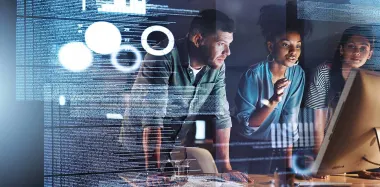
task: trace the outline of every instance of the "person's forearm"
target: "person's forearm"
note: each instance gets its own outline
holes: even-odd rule
[[[290,147],[287,147],[286,152],[286,159],[287,157],[286,162],[287,165],[286,166],[287,168],[291,168],[292,166],[292,155],[293,157],[292,152],[292,146],[288,146]]]
[[[314,152],[315,156],[318,152],[322,143],[324,136],[324,132],[326,120],[326,111],[322,109],[316,109],[314,112],[314,150]]]
[[[219,166],[223,170],[220,172],[225,172],[231,170],[232,170],[231,163],[230,165],[229,150],[230,130],[230,128],[226,128],[224,129],[220,129],[216,130],[216,145],[217,143],[216,150],[216,156],[217,160],[221,160],[222,161]]]
[[[249,119],[249,126],[252,127],[259,127],[271,113],[277,105],[278,102],[277,102],[270,100],[269,101],[269,102],[261,108],[258,109],[254,111],[251,115]]]
[[[160,162],[161,142],[161,129],[159,128],[144,128],[143,133],[143,146],[145,161],[145,166],[147,170],[149,168],[149,164],[150,162],[157,163],[154,165],[158,168],[160,168],[161,167]],[[153,149],[153,156],[149,155],[152,153],[150,150],[151,150]]]

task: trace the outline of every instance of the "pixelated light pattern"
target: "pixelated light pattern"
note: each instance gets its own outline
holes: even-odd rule
[[[146,13],[146,0],[129,0],[129,4],[128,6],[126,0],[114,0],[113,3],[114,4],[102,4],[100,8],[98,8],[98,11],[101,12],[112,12],[119,13],[136,14],[145,15]]]
[[[114,24],[107,22],[96,22],[94,23],[88,27],[85,33],[85,40],[88,47],[93,51],[97,53],[105,55],[110,54],[118,50],[121,44],[121,40],[122,40],[121,34],[119,30]]]
[[[93,56],[92,53],[83,42],[72,42],[62,46],[59,51],[58,57],[59,61],[64,68],[73,72],[80,72],[85,70],[92,65],[93,60]]]
[[[106,115],[107,119],[123,119],[123,116],[121,114],[107,113]]]
[[[141,43],[143,47],[146,51],[152,55],[158,56],[162,56],[168,54],[173,49],[175,40],[174,41],[174,37],[170,30],[162,26],[155,25],[155,26],[148,27],[148,28],[143,31],[141,38]],[[154,32],[156,31],[161,32],[165,34],[168,38],[168,44],[165,48],[161,50],[154,49],[148,45],[148,37],[150,33]]]
[[[86,11],[86,0],[82,0],[82,11]]]
[[[320,1],[312,0],[314,1],[307,0],[298,1],[298,18],[302,19],[306,19],[323,21],[344,22],[358,24],[377,24],[379,23],[380,1],[376,0],[352,0],[347,3],[338,3],[333,0],[328,2],[324,1]]]
[[[66,104],[66,100],[65,96],[61,95],[59,98],[59,104],[62,106]]]
[[[206,122],[203,120],[197,120],[196,123],[196,133],[195,138],[198,139],[202,140],[206,138]]]
[[[146,52],[141,45],[141,35],[146,28],[157,25],[168,27],[176,22],[166,20],[167,16],[174,16],[189,19],[197,14],[198,10],[185,9],[169,7],[170,0],[160,0],[160,4],[154,4],[154,1],[146,1],[146,14],[98,11],[103,5],[119,3],[125,1],[101,0],[51,0],[47,1],[25,0],[17,0],[16,45],[16,100],[33,100],[44,101],[44,186],[102,186],[113,183],[107,186],[129,186],[119,178],[120,171],[136,176],[133,172],[145,168],[137,161],[142,159],[142,147],[137,142],[141,127],[137,117],[131,116],[132,122],[126,126],[127,132],[121,136],[121,125],[125,117],[124,113],[126,109],[124,98],[135,82],[137,70],[126,73],[116,68],[111,61],[112,54],[116,53],[117,61],[121,68],[132,68],[133,64],[137,66],[141,61],[138,56],[144,56]],[[92,27],[100,22],[107,22],[114,33],[120,34],[119,44],[114,47],[105,46],[112,40],[106,40],[101,37],[116,37],[108,32],[105,36],[97,33],[101,30],[95,29],[95,34],[90,34],[96,43],[92,45],[86,38]],[[151,115],[149,107],[138,105],[135,109],[145,115]],[[154,46],[160,41],[154,39],[147,41],[150,46]],[[186,112],[172,109],[173,115],[182,115]],[[136,50],[127,50],[123,49],[125,45],[133,46]],[[176,94],[176,98],[168,98],[176,101],[185,100]],[[134,95],[130,95],[136,103],[141,101]],[[128,146],[120,146],[124,139]],[[163,134],[171,132],[164,129]],[[132,63],[125,66],[123,62]]]
[[[41,101],[44,99],[43,90],[43,86],[47,83],[53,82],[58,84],[70,82],[85,82],[82,86],[90,86],[100,80],[107,80],[102,83],[108,85],[110,80],[114,86],[116,81],[123,80],[124,86],[128,86],[133,83],[133,74],[127,74],[113,67],[111,63],[111,54],[115,51],[102,52],[110,54],[105,55],[92,51],[93,59],[92,66],[86,71],[79,71],[74,74],[61,66],[60,62],[57,58],[60,48],[65,44],[72,42],[83,42],[92,50],[85,40],[85,35],[87,30],[93,23],[101,21],[111,23],[117,28],[121,34],[121,44],[114,50],[119,51],[121,45],[131,45],[137,48],[143,57],[147,51],[141,47],[141,37],[144,30],[150,26],[159,25],[166,27],[175,24],[175,22],[166,20],[166,16],[171,16],[182,17],[188,19],[198,14],[199,10],[185,9],[168,6],[171,1],[166,0],[162,0],[160,4],[155,4],[154,1],[147,1],[146,8],[147,13],[144,15],[134,15],[122,13],[101,12],[97,9],[106,4],[113,4],[114,0],[67,0],[63,1],[57,0],[42,1],[28,0],[17,0],[16,44],[17,55],[16,56],[16,96],[17,100],[36,100]],[[137,59],[131,55],[126,60],[124,56],[118,56],[118,62],[123,65],[122,60],[133,62]],[[159,41],[154,39],[147,41],[150,46],[155,46]],[[99,47],[103,48],[104,44]]]

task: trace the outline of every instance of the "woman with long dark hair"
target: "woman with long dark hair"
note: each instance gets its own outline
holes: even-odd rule
[[[332,61],[328,61],[318,66],[310,83],[307,92],[305,103],[305,107],[314,109],[314,155],[317,155],[323,140],[327,127],[328,122],[331,118],[340,96],[346,81],[352,69],[360,68],[368,62],[372,57],[375,44],[375,36],[370,26],[353,26],[344,31]],[[371,179],[380,177],[380,173],[363,171],[358,172],[360,177],[365,178],[371,178]]]
[[[327,127],[326,125],[332,114],[337,104],[345,83],[351,70],[362,67],[372,56],[375,43],[375,37],[370,26],[353,26],[344,31],[332,61],[328,61],[318,66],[310,83],[307,92],[305,103],[305,107],[314,109],[315,145],[314,153],[317,153],[321,145],[324,136],[324,132]]]

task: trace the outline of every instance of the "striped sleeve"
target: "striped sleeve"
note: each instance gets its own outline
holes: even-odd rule
[[[329,75],[330,71],[330,68],[328,64],[324,63],[317,67],[315,73],[308,86],[307,93],[306,92],[305,106],[309,108],[316,109],[318,109],[327,108],[328,104],[327,100],[329,88],[330,86],[330,79]]]

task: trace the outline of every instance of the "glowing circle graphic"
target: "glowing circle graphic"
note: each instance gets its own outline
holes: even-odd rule
[[[83,71],[92,65],[93,60],[93,56],[91,50],[87,48],[87,47],[84,43],[80,42],[72,42],[67,44],[66,44],[60,48],[58,56],[59,61],[65,69],[75,72],[79,72]]]
[[[96,22],[94,23],[88,27],[85,33],[85,41],[88,47],[93,51],[100,54],[107,55],[105,54],[110,54],[118,50],[121,44],[121,40],[122,40],[121,34],[119,30],[116,26],[111,23],[105,22]]]
[[[299,156],[297,155],[292,155],[292,165],[293,169],[297,172],[296,173],[304,175],[309,175],[313,172],[311,170],[312,166],[310,166],[306,168],[304,168],[300,167],[298,163],[297,162],[298,158],[299,160]]]
[[[131,45],[122,45],[119,50],[111,54],[111,62],[115,68],[125,73],[131,73],[135,71],[140,67],[142,60],[142,56],[139,50],[133,46]],[[121,50],[129,52],[133,52],[136,58],[135,63],[131,66],[126,67],[119,64],[117,60],[117,57],[119,53]]]
[[[151,26],[144,30],[141,37],[141,42],[142,46],[146,51],[152,55],[158,56],[162,56],[167,54],[172,51],[172,50],[174,46],[174,41],[175,43],[174,37],[170,30],[162,26]],[[150,47],[148,43],[148,37],[150,33],[154,32],[157,31],[164,33],[168,38],[168,43],[167,47],[161,50],[157,50]]]

